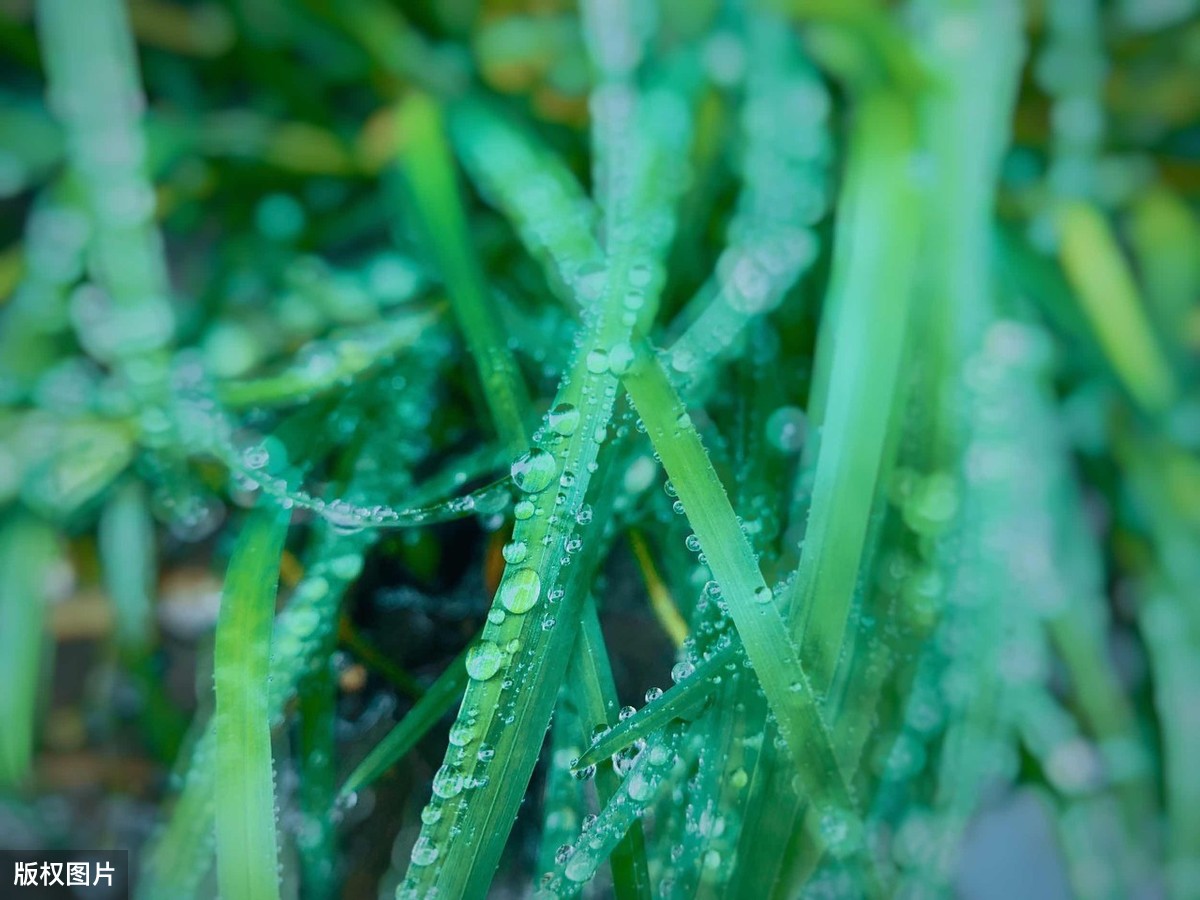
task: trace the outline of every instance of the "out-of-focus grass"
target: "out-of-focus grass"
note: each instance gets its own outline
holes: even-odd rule
[[[1057,840],[1052,856],[1078,896],[1194,896],[1200,888],[1195,745],[1200,537],[1197,93],[1195,3],[984,0],[502,3],[41,0],[0,13],[0,203],[0,848],[132,846],[143,897],[482,897],[492,889],[550,896],[777,897],[944,896],[963,883],[961,850],[975,823],[1016,792],[1034,792]],[[68,799],[57,819],[40,799]]]

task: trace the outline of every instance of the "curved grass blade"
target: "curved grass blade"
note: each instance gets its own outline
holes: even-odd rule
[[[279,896],[274,792],[268,693],[270,644],[280,561],[290,514],[271,507],[263,507],[249,514],[229,564],[217,626],[214,651],[215,815],[218,882],[222,895],[230,900],[262,900]]]
[[[318,653],[319,663],[298,686],[297,703],[299,722],[297,747],[299,776],[298,799],[301,826],[296,829],[295,842],[300,860],[300,893],[302,900],[333,900],[338,896],[336,820],[332,814],[336,790],[336,719],[338,687],[332,656],[337,636],[330,631]]]
[[[680,332],[679,321],[687,324],[669,349],[671,366],[685,373],[729,350],[751,320],[774,309],[818,255],[818,238],[811,229],[826,213],[826,164],[830,151],[827,120],[830,102],[820,78],[801,54],[798,40],[782,18],[763,12],[749,17],[747,85],[740,126],[745,146],[741,161],[742,184],[735,213],[728,227],[729,243],[718,258],[714,277],[685,308],[669,331]]]
[[[303,676],[310,670],[325,639],[336,630],[342,596],[362,571],[364,553],[370,545],[375,532],[343,533],[325,524],[318,531],[305,568],[305,574],[282,613],[276,618],[271,639],[269,717],[273,727],[279,726]],[[212,863],[214,770],[214,734],[211,720],[201,731],[189,753],[178,764],[181,792],[162,831],[156,836],[146,856],[136,893],[145,900],[179,900],[194,896]],[[371,492],[388,498],[403,490],[410,480],[408,473],[424,449],[411,435],[420,433],[427,413],[424,405],[407,403],[388,405],[393,414],[373,420],[364,449],[353,458],[353,470],[346,474],[347,496],[356,499]],[[418,397],[426,396],[430,384],[438,377],[441,357],[433,355],[408,369],[408,384]],[[389,387],[378,387],[384,397],[389,397]],[[386,458],[389,466],[380,466],[379,459]]]
[[[426,337],[428,330],[441,318],[441,308],[434,306],[391,316],[341,335],[312,342],[300,349],[284,371],[268,376],[219,382],[215,387],[216,398],[227,407],[272,406],[307,402],[316,396],[341,386],[391,359],[401,350]]]

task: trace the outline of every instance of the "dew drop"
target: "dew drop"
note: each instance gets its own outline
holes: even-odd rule
[[[609,355],[609,369],[615,375],[622,375],[629,371],[635,358],[634,350],[628,342],[622,342],[612,348]]]
[[[466,660],[465,667],[469,677],[476,680],[483,681],[491,678],[498,672],[503,661],[503,654],[499,647],[492,641],[482,641],[469,652]]]
[[[608,353],[602,349],[596,349],[588,352],[586,359],[586,365],[589,372],[593,374],[602,374],[609,370],[609,360]]]
[[[462,792],[464,781],[462,774],[456,769],[448,765],[443,765],[438,770],[433,779],[432,788],[434,794],[443,799],[450,799]]]
[[[569,403],[561,403],[552,408],[548,414],[548,424],[553,431],[562,436],[569,436],[575,432],[579,424],[581,416],[580,411],[573,405]]]
[[[641,772],[635,772],[630,776],[627,786],[627,791],[630,798],[638,802],[645,802],[652,796],[654,786],[650,780]]]
[[[694,673],[695,669],[694,665],[687,659],[673,665],[671,672],[671,677],[674,682],[678,683],[689,677]]]
[[[514,482],[519,489],[528,493],[536,493],[546,488],[552,481],[557,469],[553,454],[539,448],[532,448],[512,462],[510,470]]]
[[[416,842],[413,847],[411,854],[412,863],[417,866],[426,866],[435,862],[439,854],[439,850],[428,837],[422,836]]]
[[[785,453],[794,453],[803,448],[806,435],[807,419],[803,410],[794,406],[784,406],[775,410],[768,418],[766,424],[766,436],[769,443],[779,451]]]
[[[537,572],[529,567],[515,571],[503,580],[499,590],[499,595],[501,603],[510,613],[519,614],[526,612],[536,604],[539,598],[541,590],[541,579]]]
[[[527,545],[525,541],[519,540],[512,540],[504,545],[502,551],[502,555],[506,563],[513,564],[519,563],[525,559],[527,555]]]

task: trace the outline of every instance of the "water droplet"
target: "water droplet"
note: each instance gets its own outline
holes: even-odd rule
[[[476,734],[476,729],[475,725],[468,721],[458,721],[451,727],[448,739],[450,744],[460,747],[468,745],[474,738]]]
[[[627,792],[630,798],[638,802],[645,802],[653,795],[654,789],[653,783],[641,772],[634,772],[630,777],[627,783]]]
[[[760,603],[769,603],[773,598],[773,594],[772,589],[765,585],[762,585],[755,589],[754,596],[755,600]]]
[[[663,696],[663,692],[661,688],[657,687],[650,687],[645,694],[645,700],[649,703]]]
[[[587,354],[586,361],[586,365],[589,372],[593,374],[601,374],[608,371],[609,365],[608,353],[602,349],[594,349]]]
[[[463,790],[463,776],[458,770],[448,765],[443,765],[438,770],[433,779],[432,786],[433,793],[437,796],[444,799],[450,799],[458,795]]]
[[[688,550],[694,553],[701,551],[701,545],[698,537],[694,534],[689,534],[685,540],[685,544]]]
[[[579,424],[581,416],[580,411],[570,403],[561,403],[552,408],[548,414],[548,423],[551,429],[561,436],[569,436],[575,432]]]
[[[832,857],[838,859],[845,858],[857,850],[862,837],[861,825],[850,811],[838,809],[830,809],[823,813],[819,821],[818,830],[825,847]]]
[[[417,866],[426,866],[435,862],[439,854],[439,850],[427,836],[421,836],[414,845],[411,854],[412,863]]]
[[[631,717],[636,714],[637,710],[632,706],[623,706],[619,712],[619,719],[622,721]]]
[[[425,825],[433,825],[440,821],[442,816],[442,810],[441,806],[432,803],[423,808],[420,818]]]
[[[807,429],[807,418],[803,410],[794,406],[784,406],[777,409],[771,414],[766,423],[766,436],[769,443],[778,450],[784,453],[794,453],[803,448]]]
[[[514,482],[519,489],[528,493],[535,493],[544,489],[551,483],[557,470],[557,465],[553,455],[539,448],[532,448],[512,463],[510,470]]]
[[[683,660],[673,666],[671,673],[672,682],[678,683],[691,676],[695,670],[694,666],[689,660]]]
[[[541,592],[541,578],[534,569],[526,568],[515,571],[507,576],[502,583],[499,590],[499,597],[502,605],[511,613],[520,614],[528,611],[537,603]]]
[[[612,373],[619,376],[629,371],[635,358],[634,350],[628,342],[622,342],[612,348],[609,355],[609,366]]]
[[[630,285],[639,288],[643,288],[650,284],[653,276],[653,268],[649,265],[645,263],[637,263],[630,267],[627,277]]]
[[[578,883],[586,882],[593,875],[595,868],[594,863],[589,855],[578,851],[570,857],[564,869],[564,874],[568,880]]]
[[[517,520],[526,520],[530,518],[534,515],[536,509],[534,503],[527,499],[515,503],[514,510],[514,514]]]
[[[505,561],[510,564],[515,564],[519,563],[525,559],[527,555],[527,545],[525,541],[519,540],[512,540],[504,545],[502,551],[502,555]]]
[[[485,640],[474,646],[468,654],[465,666],[469,677],[481,681],[489,679],[499,671],[503,661],[503,653],[494,642]]]

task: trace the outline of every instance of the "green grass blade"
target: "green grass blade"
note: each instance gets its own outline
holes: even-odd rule
[[[594,601],[589,596],[582,611],[581,623],[570,671],[569,694],[576,711],[575,717],[580,729],[578,739],[585,747],[596,725],[612,726],[618,717],[617,693],[607,649]],[[614,895],[620,900],[649,900],[652,891],[645,853],[645,840],[641,823],[634,821],[612,851],[609,860],[612,871]],[[596,771],[595,780],[601,805],[607,804],[620,789],[621,779],[610,762],[599,761]],[[579,764],[572,761],[571,765],[577,768]]]
[[[0,533],[0,570],[6,574],[0,585],[0,670],[5,688],[0,692],[0,715],[5,723],[0,732],[0,789],[14,789],[28,780],[35,741],[36,706],[41,684],[42,648],[47,645],[43,630],[49,582],[58,559],[58,548],[54,533],[49,527],[29,516],[9,516]]]
[[[299,785],[297,796],[301,826],[296,830],[295,842],[300,861],[300,893],[303,900],[334,900],[339,894],[337,862],[337,821],[333,814],[337,785],[336,731],[338,684],[332,656],[336,643],[336,635],[330,631],[318,653],[321,661],[298,686],[297,710],[299,721],[297,746]]]
[[[617,790],[592,823],[581,834],[559,867],[540,881],[545,890],[558,897],[569,897],[577,893],[616,849],[644,810],[653,804],[666,778],[679,761],[679,751],[683,734],[677,726],[652,739],[638,757]]]
[[[489,297],[487,284],[470,242],[462,201],[439,105],[425,94],[413,93],[399,106],[397,123],[400,145],[400,167],[424,228],[425,237],[439,265],[458,322],[480,374],[484,394],[501,440],[514,452],[527,446],[526,418],[530,403],[527,390],[514,356],[507,345],[499,317]]]
[[[710,701],[718,687],[723,673],[730,664],[737,664],[742,655],[740,646],[728,642],[694,666],[692,674],[643,706],[631,716],[616,723],[588,748],[575,764],[576,769],[588,767],[609,758],[636,742],[678,720],[692,721]]]
[[[349,381],[391,360],[401,351],[427,336],[428,330],[436,326],[444,307],[433,306],[407,310],[399,314],[331,338],[311,342],[298,351],[294,362],[277,374],[255,378],[226,380],[215,385],[216,398],[225,406],[235,408],[254,406],[259,407],[303,403],[326,392],[343,386]]]
[[[525,547],[525,559],[507,566],[474,665],[468,660],[469,681],[458,719],[474,737],[464,747],[452,747],[433,784],[435,796],[399,897],[426,897],[432,890],[451,897],[485,894],[537,758],[576,631],[584,586],[571,580],[583,561],[570,562],[566,542],[591,518],[582,512],[616,400],[616,378],[609,366],[609,349],[628,343],[633,325],[624,314],[628,295],[640,296],[643,315],[653,316],[663,278],[661,261],[672,233],[671,207],[683,180],[676,168],[679,152],[689,139],[687,106],[670,85],[640,96],[620,76],[595,112],[597,154],[619,167],[624,176],[614,183],[600,179],[608,223],[608,270],[580,283],[589,310],[571,364],[553,405],[572,414],[543,430],[541,446],[514,463],[516,471],[526,473],[513,540]],[[598,492],[592,501],[597,519],[604,494]],[[617,101],[632,100],[633,120],[628,119],[629,107]],[[491,752],[480,759],[480,746]]]
[[[214,653],[215,713],[215,814],[218,882],[222,895],[230,900],[261,900],[279,896],[274,793],[268,691],[271,634],[280,561],[290,514],[267,506],[249,514],[228,568],[217,627]]]
[[[1062,264],[1079,300],[1116,374],[1134,398],[1148,411],[1160,412],[1170,405],[1178,391],[1171,369],[1155,337],[1132,274],[1105,218],[1090,205],[1080,202],[1064,204],[1060,214]]]
[[[911,113],[901,100],[882,94],[864,98],[858,110],[834,250],[834,267],[820,341],[827,345],[828,378],[826,391],[814,383],[814,394],[821,398],[822,414],[813,417],[821,427],[810,513],[797,576],[783,601],[815,689],[822,695],[829,689],[842,648],[867,532],[906,335],[919,235],[919,197],[910,168],[913,139]]]
[[[343,798],[362,790],[381,776],[413,748],[440,720],[461,697],[467,682],[465,663],[474,645],[453,660],[416,703],[356,767],[343,783],[339,793]]]
[[[855,804],[834,752],[830,732],[771,589],[764,583],[756,558],[693,425],[661,365],[643,346],[632,369],[623,376],[624,383],[683,505],[685,511],[747,653],[797,761],[798,770],[814,803],[823,810],[835,810],[852,815]]]

